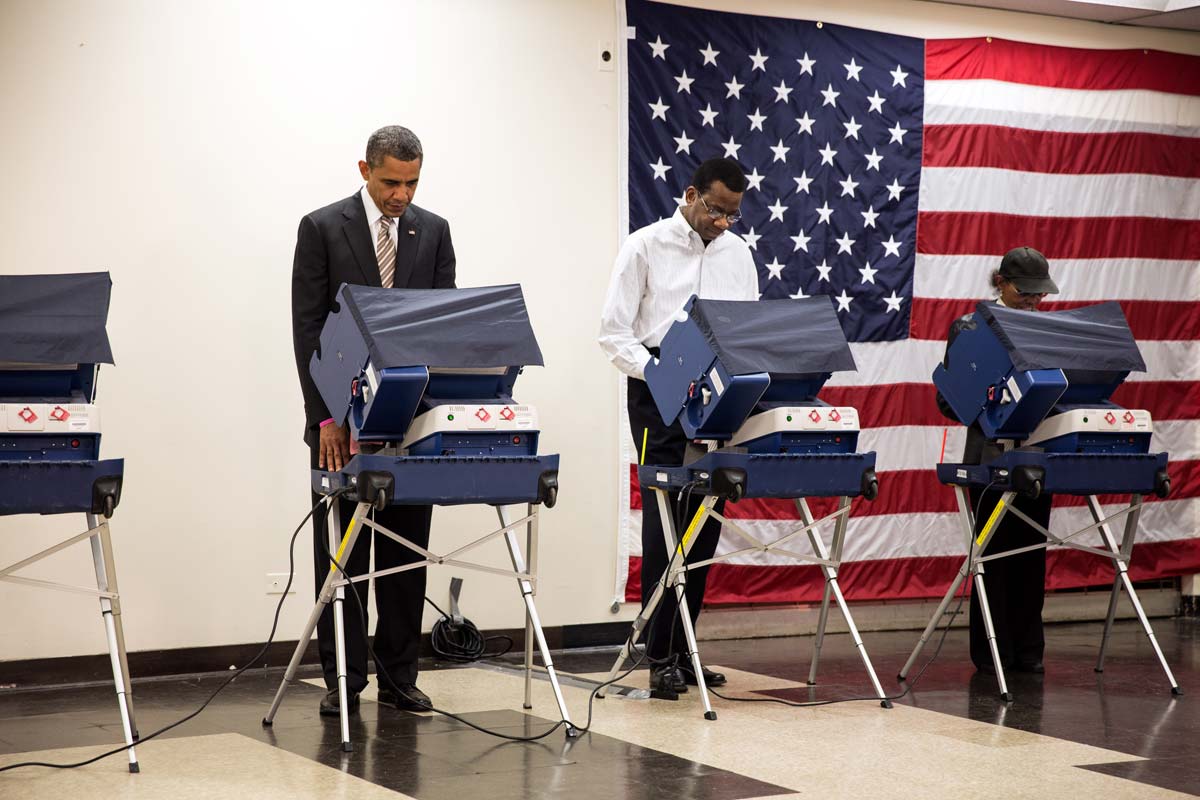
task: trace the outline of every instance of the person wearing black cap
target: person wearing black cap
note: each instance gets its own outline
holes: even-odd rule
[[[1039,674],[1043,672],[1044,636],[1041,616],[1044,600],[1046,549],[1041,548],[989,562],[984,573],[984,581],[1001,661],[1004,668]],[[1059,293],[1058,287],[1050,277],[1048,263],[1042,253],[1030,247],[1019,247],[1007,252],[991,279],[999,305],[1033,312],[1046,295]],[[1014,514],[1004,516],[987,549],[988,556],[1045,542],[1044,537]],[[994,668],[981,612],[976,595],[972,593],[970,611],[970,653],[977,670],[991,674]],[[962,462],[972,464],[987,463],[1001,454],[1000,446],[986,439],[977,421],[968,428]],[[1018,496],[1012,505],[1043,527],[1049,528],[1052,496],[1047,493],[1033,499]],[[970,498],[975,515],[975,533],[979,533],[1001,496],[999,491],[972,488]],[[970,314],[956,320],[950,328],[944,361],[948,360],[949,346],[967,325],[974,324]],[[957,420],[945,399],[938,392],[937,405],[944,416]]]

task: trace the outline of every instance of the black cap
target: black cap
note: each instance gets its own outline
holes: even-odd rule
[[[1027,294],[1055,294],[1059,292],[1057,285],[1050,279],[1047,259],[1043,254],[1031,247],[1019,247],[1009,251],[1003,258],[998,272],[1002,277],[1012,282],[1018,291]]]

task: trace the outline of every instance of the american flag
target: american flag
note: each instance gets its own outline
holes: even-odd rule
[[[930,378],[952,321],[990,294],[990,275],[1010,248],[1025,244],[1045,252],[1062,293],[1041,305],[1049,311],[1113,299],[1120,301],[1147,363],[1147,373],[1132,374],[1113,399],[1126,407],[1150,409],[1155,421],[1154,449],[1171,453],[1172,496],[1147,503],[1132,564],[1135,580],[1200,572],[1200,344],[1200,58],[1154,51],[1063,48],[991,39],[923,40],[808,21],[762,17],[627,0],[627,53],[622,67],[627,193],[622,210],[629,232],[672,213],[698,163],[715,155],[736,158],[750,181],[735,232],[754,246],[762,298],[832,294],[859,372],[835,375],[820,396],[829,403],[858,407],[864,428],[859,448],[877,451],[881,493],[875,502],[854,501],[846,542],[843,589],[853,599],[941,596],[966,552],[951,490],[937,483],[933,470],[943,451],[950,462],[962,453],[964,430],[939,415]],[[814,601],[823,586],[816,569],[767,555],[713,565],[707,598],[714,603]],[[632,473],[623,490],[617,598],[639,597],[640,507]],[[1050,589],[1107,584],[1113,578],[1109,562],[1077,551],[1050,550],[1047,583]],[[727,514],[766,540],[788,532],[797,524],[791,502],[752,500],[729,506]],[[1056,498],[1051,528],[1075,529],[1091,522],[1081,498]],[[625,463],[637,458],[625,430]]]

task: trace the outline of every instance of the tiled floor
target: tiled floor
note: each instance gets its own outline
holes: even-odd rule
[[[740,703],[713,697],[719,720],[705,721],[695,689],[676,703],[609,696],[595,703],[591,733],[574,740],[557,732],[536,743],[505,743],[443,716],[407,714],[374,704],[370,688],[352,725],[353,753],[342,753],[336,720],[321,720],[315,712],[322,689],[301,681],[292,686],[271,730],[260,724],[281,675],[271,672],[244,675],[195,720],[137,749],[143,772],[130,776],[120,756],[77,770],[26,769],[0,773],[0,797],[139,798],[339,798],[414,797],[420,800],[563,797],[574,800],[639,798],[874,797],[1175,797],[1200,790],[1200,633],[1200,620],[1157,620],[1159,638],[1181,685],[1195,693],[1174,699],[1138,627],[1118,625],[1103,676],[1092,672],[1099,625],[1049,626],[1045,676],[1012,675],[1013,703],[1000,702],[993,680],[974,673],[966,658],[965,632],[954,631],[915,689],[888,711],[868,701],[794,709],[777,703]],[[0,694],[0,765],[25,760],[78,760],[120,741],[112,689],[103,686]],[[870,694],[863,666],[844,635],[826,641],[818,686],[806,686],[810,638],[708,642],[701,645],[707,663],[727,669],[731,680],[722,695],[794,700],[826,700]],[[419,681],[438,706],[484,726],[522,735],[541,732],[557,717],[547,682],[535,680],[534,711],[521,711],[522,678],[504,666],[439,669],[431,664]],[[146,734],[200,704],[219,677],[140,682],[135,685],[139,729]],[[900,691],[894,675],[915,642],[916,633],[870,633],[865,640],[887,691]],[[566,652],[557,657],[561,669],[584,678],[608,670],[613,652]],[[568,681],[564,691],[577,724],[586,717],[589,692],[580,681]],[[644,673],[627,678],[627,685],[644,686]]]

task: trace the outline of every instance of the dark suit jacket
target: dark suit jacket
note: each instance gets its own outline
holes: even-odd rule
[[[304,400],[306,423],[304,439],[311,446],[316,446],[319,423],[331,416],[309,373],[309,362],[319,343],[320,333],[342,283],[380,287],[381,282],[374,244],[360,192],[355,192],[352,196],[307,214],[300,222],[294,258],[291,295],[294,351]],[[394,284],[395,288],[454,288],[456,262],[447,220],[412,204],[399,219]]]

